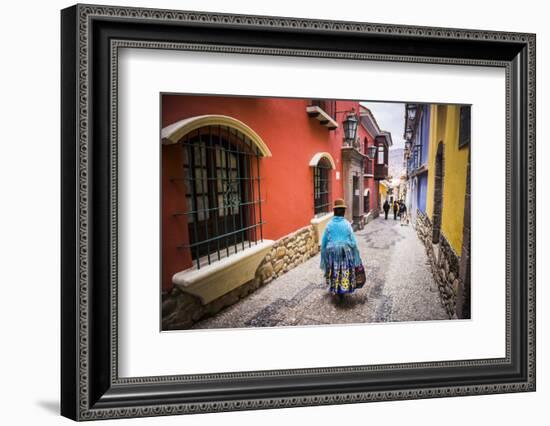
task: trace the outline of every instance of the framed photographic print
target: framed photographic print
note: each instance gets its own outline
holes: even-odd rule
[[[62,415],[75,420],[85,420],[529,391],[535,391],[535,35],[529,34],[86,5],[78,5],[62,10],[62,304]]]

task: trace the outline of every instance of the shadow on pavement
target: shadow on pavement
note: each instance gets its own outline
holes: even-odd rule
[[[329,300],[327,301],[338,309],[346,310],[353,309],[357,307],[365,305],[368,301],[366,291],[363,289],[357,289],[354,293],[350,294],[345,294],[343,298],[339,298],[339,295],[334,295],[329,293],[325,294],[324,298]]]

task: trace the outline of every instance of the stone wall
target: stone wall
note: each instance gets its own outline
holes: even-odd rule
[[[424,244],[431,267],[434,280],[438,284],[442,305],[446,308],[449,318],[456,318],[456,300],[460,285],[459,267],[460,260],[441,232],[439,236],[439,244],[432,244],[433,229],[432,224],[426,214],[418,210],[417,213],[416,228],[419,238]]]
[[[258,268],[258,273],[263,285],[267,283],[304,262],[319,252],[319,245],[314,227],[310,225],[300,229],[284,237],[276,242],[270,252],[266,256]]]
[[[294,232],[276,241],[271,250],[264,258],[257,269],[254,279],[211,302],[203,306],[199,299],[174,287],[169,293],[162,294],[162,330],[169,330],[188,329],[196,322],[203,318],[214,315],[224,308],[233,304],[253,292],[257,289],[304,262],[319,252],[319,245],[314,227],[309,225]]]

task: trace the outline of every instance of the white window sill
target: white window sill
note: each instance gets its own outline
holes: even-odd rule
[[[174,274],[172,281],[175,286],[182,291],[193,295],[199,298],[203,304],[207,304],[240,286],[254,279],[257,269],[264,258],[275,242],[271,240],[264,240],[264,241],[217,261],[216,255],[211,255],[215,260],[210,265],[202,266],[199,270],[195,267]]]

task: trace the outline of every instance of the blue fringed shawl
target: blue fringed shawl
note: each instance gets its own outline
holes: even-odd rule
[[[321,261],[320,265],[322,269],[326,271],[326,267],[329,263],[328,259],[329,251],[331,256],[331,260],[339,260],[334,258],[334,256],[341,256],[344,252],[348,255],[352,254],[354,261],[356,267],[362,264],[357,246],[357,242],[350,223],[343,217],[339,216],[334,216],[328,224],[323,234],[321,245]],[[344,250],[334,250],[338,248],[344,248]]]

